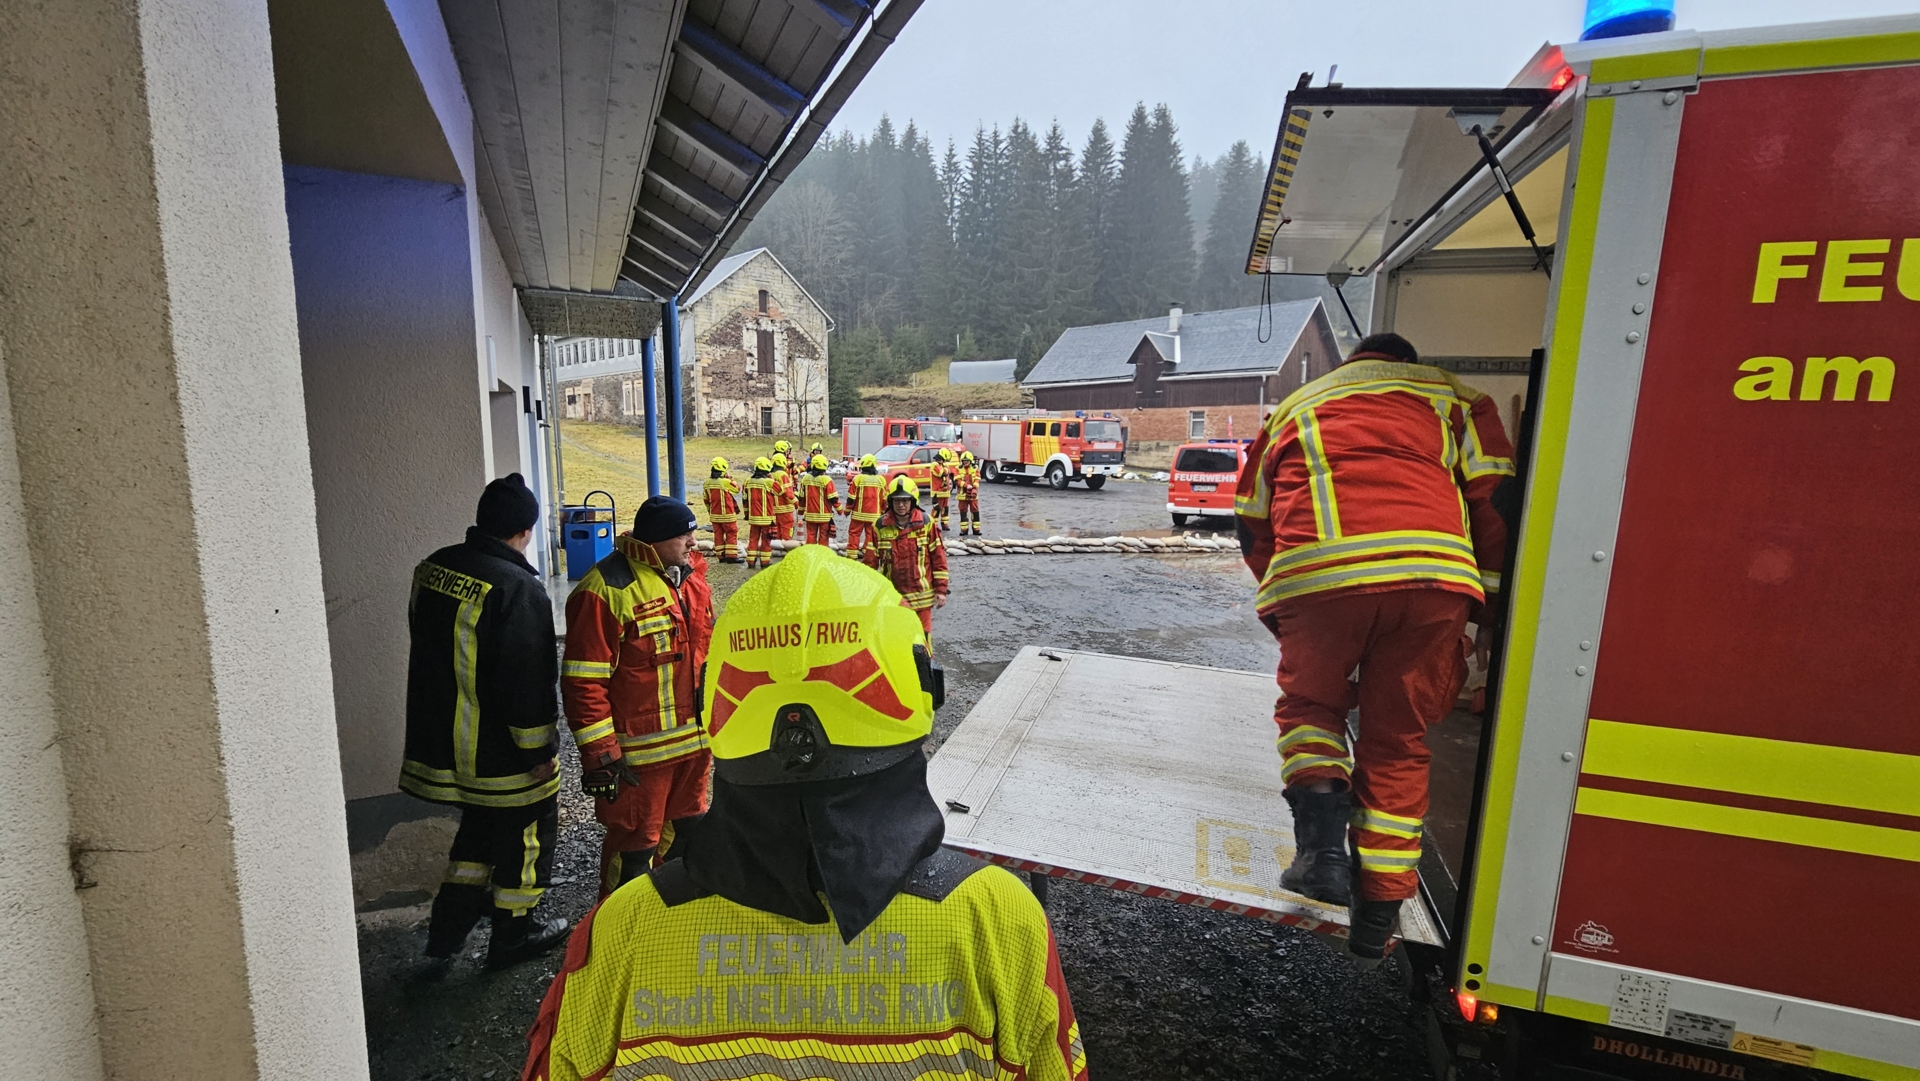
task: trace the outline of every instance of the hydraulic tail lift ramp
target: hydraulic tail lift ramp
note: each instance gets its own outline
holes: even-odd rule
[[[929,766],[929,786],[946,814],[946,844],[1005,866],[1344,936],[1347,912],[1279,889],[1279,873],[1294,857],[1291,821],[1281,793],[1272,711],[1276,690],[1272,675],[1068,650],[1025,647],[937,752]],[[1408,940],[1438,946],[1442,940],[1426,905],[1417,900],[1402,907],[1400,935]]]
[[[1437,971],[1458,1000],[1433,1013],[1438,1078],[1920,1078],[1920,939],[1905,928],[1920,895],[1920,559],[1920,184],[1920,15],[1708,33],[1675,31],[1544,49],[1510,87],[1482,92],[1299,87],[1288,96],[1247,271],[1374,276],[1371,330],[1404,333],[1430,362],[1497,397],[1521,448],[1523,501],[1506,576],[1508,616],[1494,664],[1458,905],[1441,913],[1451,934]],[[1544,268],[1485,162],[1476,126],[1501,162],[1550,262]]]

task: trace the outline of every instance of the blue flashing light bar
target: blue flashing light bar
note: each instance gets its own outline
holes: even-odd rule
[[[1671,30],[1675,23],[1675,0],[1588,0],[1581,40],[1618,37]]]

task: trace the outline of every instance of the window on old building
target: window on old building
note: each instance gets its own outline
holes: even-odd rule
[[[771,374],[775,372],[774,337],[773,331],[769,329],[759,329],[757,333],[757,371],[762,374]]]
[[[760,435],[773,435],[773,415],[774,411],[772,407],[760,407]]]
[[[768,290],[761,288],[758,292],[758,308],[759,312],[764,314],[770,312],[770,295]]]
[[[1188,436],[1190,440],[1203,440],[1207,438],[1206,431],[1206,414],[1204,410],[1193,410],[1188,413],[1188,425],[1189,429]]]

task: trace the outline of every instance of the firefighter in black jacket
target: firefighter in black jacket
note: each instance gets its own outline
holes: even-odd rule
[[[539,514],[537,500],[518,473],[487,485],[464,543],[437,550],[416,568],[409,610],[411,638],[405,752],[399,786],[416,797],[461,808],[461,824],[453,841],[446,875],[432,908],[426,953],[438,959],[454,955],[483,916],[493,918],[487,965],[496,969],[539,955],[566,937],[566,922],[531,914],[550,881],[558,821],[558,657],[552,605],[539,577],[523,556]]]

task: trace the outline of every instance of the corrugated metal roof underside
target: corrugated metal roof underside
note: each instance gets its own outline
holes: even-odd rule
[[[744,222],[806,151],[863,74],[918,6],[918,0],[893,0],[835,83],[827,84],[842,56],[874,14],[869,0],[441,0],[442,11],[475,115],[478,194],[517,286],[605,294],[623,277],[658,296],[676,295],[736,237]]]
[[[1180,330],[1180,360],[1176,370],[1164,372],[1163,376],[1276,372],[1322,304],[1319,298],[1272,304],[1272,331],[1261,341],[1267,316],[1263,306],[1184,314]],[[1132,380],[1134,371],[1130,361],[1142,339],[1150,336],[1157,351],[1170,358],[1173,352],[1166,316],[1070,329],[1057,340],[1024,381],[1022,385]]]

